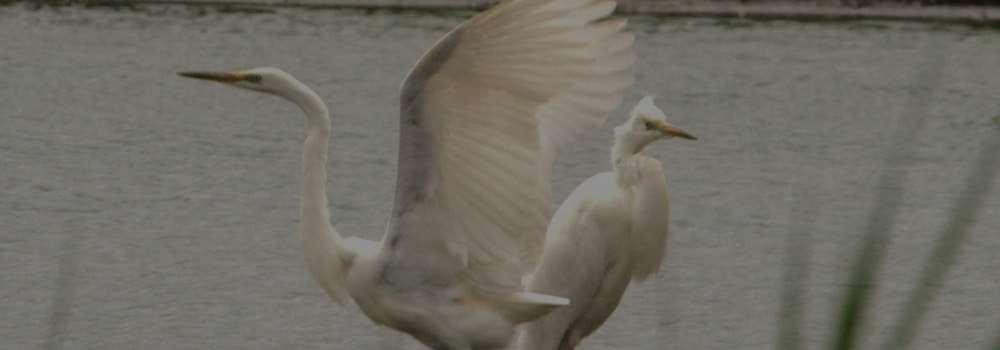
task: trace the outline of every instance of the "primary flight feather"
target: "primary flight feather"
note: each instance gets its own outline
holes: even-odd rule
[[[306,137],[303,154],[304,175],[300,222],[307,267],[322,288],[337,302],[352,298],[371,320],[407,333],[434,349],[495,349],[508,345],[515,324],[535,318],[568,301],[554,296],[521,292],[521,277],[532,270],[540,253],[551,205],[548,172],[557,147],[604,122],[632,80],[629,70],[634,61],[631,34],[624,31],[625,21],[607,19],[616,5],[612,0],[510,0],[472,18],[442,38],[414,67],[401,87],[399,157],[395,201],[386,234],[380,243],[342,236],[330,226],[326,194],[326,155],[331,126],[328,109],[316,93],[288,74],[275,68],[261,68],[225,73],[187,72],[184,76],[215,81],[281,96],[299,105],[306,114]]]

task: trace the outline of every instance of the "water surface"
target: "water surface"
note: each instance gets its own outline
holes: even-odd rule
[[[175,77],[180,70],[241,68],[264,65],[280,66],[316,89],[334,113],[330,160],[332,221],[341,232],[377,240],[384,229],[395,178],[397,89],[410,66],[436,39],[462,20],[462,16],[293,9],[247,13],[172,6],[133,10],[66,8],[33,10],[17,5],[0,8],[0,272],[0,338],[11,349],[63,348],[68,349],[418,349],[416,342],[390,331],[378,330],[355,309],[332,304],[306,273],[296,229],[303,119],[297,108],[279,99]],[[904,23],[862,22],[824,23],[718,21],[709,19],[662,20],[642,17],[631,22],[638,35],[638,82],[624,102],[629,107],[645,94],[654,94],[672,122],[701,137],[698,142],[670,141],[647,150],[665,163],[672,195],[672,230],[664,270],[651,282],[630,288],[615,315],[582,349],[771,349],[775,341],[784,241],[791,230],[810,229],[812,252],[803,338],[812,347],[822,346],[833,320],[833,306],[844,291],[849,252],[856,249],[897,120],[911,111],[914,96],[927,96],[927,126],[912,140],[900,215],[880,279],[866,339],[873,346],[895,317],[984,137],[997,137],[1000,32]],[[994,337],[1000,315],[1000,194],[990,196],[914,345],[919,349],[976,349]],[[624,106],[614,113],[609,126],[581,140],[560,158],[555,171],[557,201],[586,177],[609,168],[610,127],[625,120]],[[940,69],[940,80],[922,82],[920,71]]]

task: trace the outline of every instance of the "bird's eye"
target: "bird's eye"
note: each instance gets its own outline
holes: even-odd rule
[[[258,74],[250,74],[246,75],[246,81],[253,83],[259,84],[262,80],[262,76]]]
[[[654,123],[650,121],[645,121],[645,126],[647,130],[653,130],[655,127]]]

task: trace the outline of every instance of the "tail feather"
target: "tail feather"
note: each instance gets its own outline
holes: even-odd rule
[[[543,316],[558,307],[569,305],[570,299],[537,293],[521,292],[494,299],[494,303],[498,306],[497,310],[509,320],[516,324],[526,322]]]

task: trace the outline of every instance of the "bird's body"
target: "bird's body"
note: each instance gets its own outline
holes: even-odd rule
[[[364,258],[356,262],[356,267],[352,269],[347,281],[351,296],[365,315],[375,322],[409,334],[433,349],[490,349],[503,347],[513,335],[513,323],[494,310],[495,306],[471,307],[461,299],[469,297],[458,284],[433,285],[414,289],[403,289],[393,288],[391,284],[379,280],[380,274],[378,270],[385,264],[378,261],[378,255]]]
[[[520,350],[571,350],[585,337],[597,330],[613,314],[630,282],[643,280],[658,270],[664,253],[669,221],[669,208],[665,175],[660,161],[639,153],[646,144],[665,135],[694,138],[668,124],[652,110],[646,111],[642,107],[652,107],[652,99],[640,103],[631,120],[616,130],[616,140],[612,155],[614,171],[598,174],[588,179],[575,189],[558,209],[549,226],[542,258],[527,286],[528,291],[562,296],[570,299],[572,303],[527,324],[520,340]]]
[[[180,75],[216,81],[280,96],[300,106],[306,114],[306,135],[303,154],[303,187],[299,225],[307,267],[320,286],[337,302],[354,299],[364,314],[375,322],[409,334],[432,348],[456,350],[495,349],[508,345],[515,325],[533,319],[569,301],[563,298],[522,292],[522,277],[534,267],[541,249],[551,208],[548,168],[558,146],[603,123],[633,80],[629,70],[635,59],[632,47],[634,36],[624,31],[625,20],[606,20],[616,6],[614,0],[509,0],[468,20],[439,41],[413,68],[401,88],[399,157],[394,207],[381,243],[340,235],[330,224],[326,193],[327,146],[332,129],[327,107],[315,92],[288,74],[272,67],[225,73],[188,72]]]

